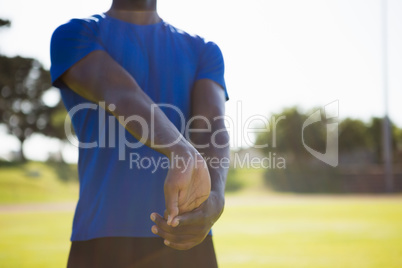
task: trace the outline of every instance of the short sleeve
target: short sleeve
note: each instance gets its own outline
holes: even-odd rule
[[[219,47],[215,43],[211,42],[207,42],[204,47],[200,56],[199,64],[196,77],[196,80],[203,79],[210,79],[215,82],[222,86],[225,93],[226,99],[227,100],[229,99],[224,78],[224,61],[222,53]]]
[[[58,83],[58,78],[66,71],[76,63],[91,52],[97,50],[104,50],[100,41],[96,21],[80,19],[74,19],[60,26],[55,30],[52,36],[50,48],[51,64],[50,71],[53,85],[57,87]]]

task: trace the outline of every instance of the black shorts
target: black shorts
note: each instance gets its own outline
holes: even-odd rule
[[[70,268],[162,268],[217,268],[217,262],[213,244],[212,237],[208,235],[202,243],[188,250],[183,251],[175,250],[164,245],[162,238],[141,238],[119,237],[98,238],[86,241],[72,241],[67,267]]]

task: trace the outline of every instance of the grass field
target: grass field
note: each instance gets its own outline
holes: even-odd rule
[[[402,267],[402,196],[346,196],[277,194],[262,190],[258,172],[241,171],[251,180],[244,191],[228,195],[224,214],[214,228],[214,240],[220,266],[224,268],[285,267],[293,268],[350,267],[369,268],[373,267],[384,268]],[[72,206],[56,203],[62,201],[73,202],[77,196],[77,183],[54,180],[57,175],[53,169],[39,163],[33,163],[20,167],[0,167],[0,195],[6,194],[0,197],[0,268],[19,267],[65,267],[69,246],[69,239],[73,214]],[[35,206],[26,204],[29,200],[43,203]],[[56,205],[50,206],[45,202],[51,202]]]
[[[214,228],[214,238],[220,266],[224,268],[283,267],[295,268],[302,267],[343,267],[376,267],[381,268],[402,267],[402,197],[346,197],[318,196],[314,197],[304,196],[239,196],[228,196],[226,209],[222,217]],[[36,212],[22,211],[18,212],[2,211],[0,215],[0,267],[64,267],[67,257],[73,211],[49,212]]]
[[[78,200],[78,184],[76,166],[57,163],[51,163],[47,164],[38,162],[29,162],[25,164],[17,164],[0,162],[0,204],[8,204],[34,202],[52,202]]]
[[[375,267],[381,268],[402,267],[402,197],[371,197],[297,196],[255,197],[239,196],[233,199],[229,197],[228,204],[224,215],[214,228],[215,241],[221,267],[282,267],[296,268],[303,267],[335,267],[364,267],[368,268]]]

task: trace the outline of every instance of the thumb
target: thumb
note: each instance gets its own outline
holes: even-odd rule
[[[178,187],[175,187],[175,186],[165,182],[164,190],[165,198],[165,202],[167,213],[167,224],[172,226],[172,222],[175,217],[179,215],[178,201],[179,195],[179,191]]]

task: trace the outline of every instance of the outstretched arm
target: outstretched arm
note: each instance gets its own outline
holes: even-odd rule
[[[190,139],[194,146],[204,157],[208,166],[211,179],[211,193],[208,199],[192,212],[182,214],[175,218],[174,227],[168,225],[166,219],[156,213],[151,213],[151,219],[157,224],[152,227],[152,231],[165,239],[165,244],[175,249],[184,250],[192,248],[202,242],[207,235],[212,226],[219,219],[224,207],[224,192],[229,162],[229,137],[224,124],[224,113],[225,97],[224,92],[220,86],[211,80],[205,79],[196,82],[193,90],[192,101],[192,118],[194,118],[192,129],[196,130],[190,135]]]
[[[105,102],[104,108],[116,117],[133,136],[146,145],[163,154],[172,160],[171,156],[180,157],[189,164],[189,167],[174,165],[169,170],[165,183],[165,194],[166,206],[169,216],[169,225],[171,220],[180,213],[184,213],[192,210],[197,207],[208,198],[210,191],[210,177],[201,155],[197,151],[181,134],[161,110],[157,108],[152,110],[154,103],[143,91],[132,76],[105,52],[100,50],[92,52],[75,64],[61,76],[62,81],[75,92],[93,103]],[[132,120],[127,123],[123,121],[133,115],[142,118],[145,124],[141,124],[138,120]],[[151,130],[151,119],[155,121]],[[110,109],[112,103],[115,109]]]

